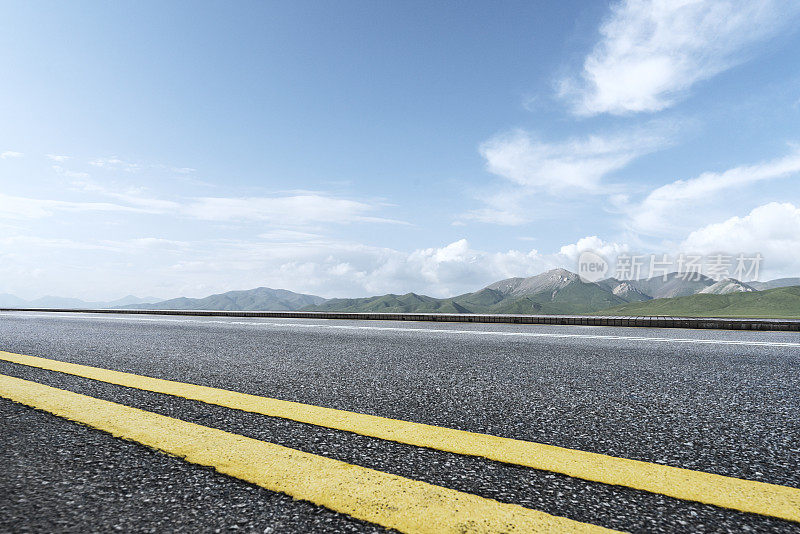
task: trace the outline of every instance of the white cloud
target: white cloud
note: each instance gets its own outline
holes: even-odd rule
[[[449,296],[475,290],[497,280],[517,276],[537,274],[546,268],[548,260],[535,250],[525,251],[511,250],[504,252],[486,252],[473,249],[465,238],[439,248],[418,249],[400,259],[385,264],[373,274],[373,284],[388,287],[396,279],[420,279],[431,293],[441,296]],[[389,283],[381,282],[384,277]]]
[[[142,237],[123,242],[108,242],[117,246],[123,245],[137,248],[156,249],[184,249],[188,247],[189,243],[182,241],[152,237]]]
[[[490,192],[483,195],[479,198],[486,206],[468,212],[462,215],[462,219],[491,224],[512,226],[524,224],[534,219],[536,215],[532,205],[527,205],[530,201],[529,195],[520,188],[503,188],[498,191]],[[457,220],[456,223],[463,225],[463,220]]]
[[[128,293],[173,296],[201,296],[233,289],[245,289],[264,285],[333,297],[347,297],[394,293],[416,292],[443,297],[474,291],[499,279],[537,274],[565,260],[561,255],[543,255],[535,250],[492,252],[473,249],[465,239],[440,247],[419,249],[409,252],[348,242],[317,239],[279,242],[251,239],[236,240],[206,239],[190,242],[148,237],[124,241],[76,241],[19,236],[0,240],[0,292],[9,291],[29,299],[47,293],[91,299],[112,299]],[[60,259],[57,264],[46,260],[51,257],[56,248]]]
[[[258,221],[293,226],[299,226],[311,223],[337,223],[360,222],[406,223],[367,215],[375,210],[375,205],[348,199],[337,198],[317,193],[304,193],[295,195],[264,197],[209,197],[193,199],[181,209],[181,213],[192,218],[213,221]]]
[[[729,201],[724,192],[731,190],[740,191],[761,182],[789,177],[800,172],[800,148],[782,158],[754,165],[736,167],[720,173],[707,172],[689,180],[678,180],[655,189],[639,204],[624,206],[629,216],[628,228],[633,231],[653,235],[674,234],[676,227],[685,227],[693,222],[698,215],[706,214],[713,208]]]
[[[190,167],[178,167],[162,164],[155,164],[150,166],[150,167],[166,171],[172,173],[182,174],[186,175],[196,173],[197,169]]]
[[[69,159],[71,159],[70,156],[62,155],[49,154],[45,156],[51,160],[59,163],[63,163]]]
[[[95,167],[114,170],[123,170],[127,172],[134,172],[142,168],[139,164],[128,162],[121,159],[116,156],[110,156],[112,157],[97,158],[88,162],[91,165]]]
[[[439,297],[447,297],[475,291],[495,281],[513,277],[532,276],[558,266],[575,271],[578,252],[585,250],[596,250],[610,259],[627,249],[624,245],[606,242],[593,235],[561,248],[557,253],[543,254],[536,250],[512,250],[491,252],[473,248],[465,238],[443,246],[418,249],[408,252],[353,243],[321,240],[289,242],[264,247],[252,242],[220,243],[221,248],[203,252],[172,266],[166,277],[174,280],[177,276],[183,282],[195,282],[195,289],[187,289],[197,295],[230,289],[230,286],[216,286],[212,289],[210,283],[219,284],[220,273],[225,273],[228,280],[234,278],[244,287],[267,285],[328,296],[348,297],[413,292]]]
[[[559,198],[590,194],[607,193],[612,186],[602,181],[609,175],[623,168],[636,158],[666,146],[671,143],[670,126],[663,124],[652,124],[623,134],[595,135],[558,142],[544,142],[525,131],[519,130],[491,139],[480,146],[480,151],[486,162],[487,170],[506,181],[506,183],[480,195],[480,199],[487,206],[467,213],[463,218],[488,223],[508,225],[522,224],[536,218],[537,210],[541,210],[548,197]]]
[[[23,156],[23,154],[19,152],[11,151],[5,151],[1,153],[0,154],[0,159],[18,158]]]
[[[628,245],[614,242],[607,242],[601,239],[597,236],[588,236],[578,240],[576,243],[563,246],[558,253],[572,263],[576,263],[581,253],[587,251],[595,252],[608,261],[613,263],[616,257],[620,254],[630,252]]]
[[[68,178],[77,179],[86,179],[90,176],[88,173],[80,171],[73,171],[66,169],[59,165],[53,165],[52,169],[60,175]]]
[[[142,196],[136,191],[130,191],[122,193],[110,193],[109,195],[114,198],[127,205],[133,206],[144,212],[156,214],[169,214],[175,210],[181,210],[181,204],[174,201],[156,198]]]
[[[142,191],[134,188],[121,192],[116,192],[89,180],[77,180],[71,184],[77,191],[112,199],[116,202],[72,201],[31,198],[0,194],[0,218],[33,219],[53,216],[58,212],[125,212],[171,216],[211,222],[266,223],[278,228],[290,228],[296,231],[300,227],[323,224],[372,223],[409,224],[405,222],[371,215],[380,206],[354,200],[334,197],[320,193],[304,192],[298,194],[267,197],[213,197],[171,200],[145,196]],[[58,168],[63,175],[85,178],[84,173],[71,173]]]
[[[287,241],[292,242],[310,240],[324,237],[320,234],[286,229],[276,229],[268,232],[265,232],[258,235],[259,238],[272,241]]]
[[[174,266],[182,280],[207,280],[219,283],[218,273],[224,272],[240,281],[244,286],[267,285],[330,296],[352,297],[392,293],[416,292],[441,297],[451,296],[475,290],[499,279],[536,274],[550,267],[553,260],[533,250],[526,252],[515,250],[494,253],[473,249],[466,240],[462,239],[441,247],[419,249],[408,252],[347,242],[322,241],[286,243],[265,247],[252,243],[232,243],[224,245],[225,253],[214,252],[213,257],[200,256]]]
[[[82,200],[74,201],[33,198],[0,194],[0,218],[29,219],[36,219],[54,216],[59,212],[83,213],[88,212],[120,212],[150,214],[177,214],[181,207],[180,203],[162,199],[142,197],[135,192],[117,193],[111,192],[89,181],[78,180],[70,184],[80,191],[97,194],[117,200],[119,202],[101,202],[89,200]],[[85,178],[89,175],[64,170],[54,166],[62,175],[73,178]]]
[[[734,254],[743,253],[761,253],[764,259],[764,266],[769,276],[760,276],[764,279],[780,276],[797,276],[800,271],[800,256],[797,251],[800,250],[800,208],[790,203],[780,203],[775,202],[756,207],[747,215],[742,217],[736,216],[719,223],[711,224],[692,232],[681,245],[681,250],[703,253],[725,252]]]
[[[567,194],[578,191],[597,192],[601,179],[612,172],[621,169],[636,157],[661,147],[666,143],[663,137],[639,132],[613,136],[592,136],[553,143],[544,142],[534,138],[528,132],[516,131],[510,134],[493,138],[481,145],[480,151],[486,161],[487,169],[492,173],[519,185],[530,187],[552,194]]]
[[[21,251],[27,247],[41,249],[94,250],[115,250],[111,245],[91,242],[85,242],[71,239],[61,238],[46,238],[24,234],[0,238],[0,246],[8,247],[10,250]]]
[[[800,4],[793,0],[622,0],[613,6],[611,14],[600,27],[601,39],[585,60],[580,80],[566,79],[560,83],[560,95],[571,100],[574,112],[580,115],[607,113],[653,112],[671,106],[682,94],[699,81],[707,79],[743,61],[748,46],[777,34],[800,12]]]
[[[66,175],[71,177],[82,178],[71,183],[74,188],[81,191],[95,194],[115,199],[123,204],[135,208],[139,211],[144,213],[159,214],[178,214],[183,206],[178,202],[169,200],[150,197],[144,195],[145,190],[141,188],[128,187],[124,192],[117,192],[88,179],[88,174],[82,173],[71,173]]]
[[[0,194],[0,218],[23,219],[34,219],[53,216],[57,212],[131,212],[140,211],[132,207],[103,202],[81,202],[30,198]]]

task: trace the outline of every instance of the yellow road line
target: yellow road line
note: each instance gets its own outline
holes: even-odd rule
[[[681,499],[800,522],[800,489],[754,481],[542,444],[327,408],[110,370],[0,351],[0,360],[56,371],[132,388],[176,396],[234,409],[357,433],[362,435],[459,454],[484,457],[493,460],[562,474],[586,480],[628,487]]]
[[[465,493],[315,455],[150,412],[17,378],[0,375],[0,396],[168,453],[196,464],[213,467],[220,472],[360,519],[409,533],[493,533],[498,532],[607,533],[616,531]]]

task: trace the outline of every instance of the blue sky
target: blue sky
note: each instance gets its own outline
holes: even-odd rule
[[[573,270],[580,251],[594,249],[612,260],[619,253],[763,253],[762,279],[800,274],[800,3],[779,1],[630,1],[617,2],[275,2],[3,3],[0,30],[0,291],[30,298],[50,294],[109,300],[123,295],[192,296],[265,285],[329,296],[352,296],[413,291],[442,297],[471,290],[503,277],[531,275],[559,265]]]

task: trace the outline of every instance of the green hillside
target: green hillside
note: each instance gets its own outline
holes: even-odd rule
[[[214,310],[289,310],[341,312],[400,313],[548,314],[667,315],[702,316],[800,318],[800,286],[783,286],[761,291],[724,293],[697,293],[686,296],[650,299],[650,295],[682,295],[721,285],[706,277],[696,284],[673,273],[665,279],[661,277],[632,282],[608,279],[595,283],[585,283],[579,276],[564,269],[555,269],[531,277],[500,280],[478,291],[442,299],[414,293],[382,295],[364,298],[344,298],[330,299],[278,289],[264,287],[242,291],[232,291],[199,299],[181,298],[149,304],[131,304],[122,308],[182,310],[191,309]],[[726,290],[732,285],[745,285],[730,279],[721,289]],[[794,279],[781,279],[760,284],[782,284]]]
[[[331,299],[320,305],[308,307],[304,310],[317,311],[325,311],[379,313],[470,313],[466,309],[456,304],[450,299],[439,299],[413,293],[402,295],[391,294],[365,298],[343,299]]]
[[[597,311],[596,315],[665,316],[780,318],[800,318],[800,286],[792,286],[753,292],[733,293],[723,295],[703,294],[672,298],[658,299],[642,302],[631,303]]]
[[[316,296],[296,293],[286,290],[260,287],[251,290],[233,291],[209,296],[201,299],[184,297],[148,304],[133,304],[119,307],[126,308],[176,310],[264,310],[285,311],[296,310],[306,306],[321,304],[325,299]]]
[[[389,313],[479,313],[538,314],[564,314],[587,313],[626,302],[597,285],[580,282],[574,282],[556,291],[546,291],[522,297],[511,297],[499,291],[488,288],[448,299],[440,299],[412,293],[401,295],[392,294],[365,298],[347,299],[332,299],[316,306],[309,306],[303,309],[310,311],[325,311]]]
[[[488,306],[485,310],[477,310],[474,312],[521,314],[578,314],[589,313],[612,306],[623,304],[625,300],[602,288],[595,284],[576,281],[556,291],[545,291],[517,298],[506,298]],[[456,296],[455,301],[461,304],[466,304]]]
[[[491,289],[486,288],[476,292],[465,294],[455,297],[451,300],[468,310],[480,310],[477,312],[482,312],[501,302],[506,298],[501,292]]]

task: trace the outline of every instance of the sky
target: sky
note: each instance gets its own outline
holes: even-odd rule
[[[760,279],[800,275],[800,4],[794,0],[684,0],[436,2],[339,1],[335,2],[0,2],[0,292],[33,299],[47,294],[106,301],[129,294],[167,298],[265,286],[333,297],[415,292],[441,297],[472,291],[502,278],[534,275],[557,266],[575,271],[580,252],[591,250],[612,262],[619,256],[700,254],[762,255]]]

